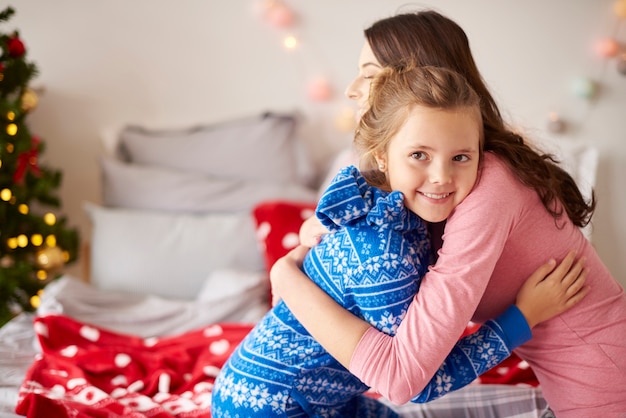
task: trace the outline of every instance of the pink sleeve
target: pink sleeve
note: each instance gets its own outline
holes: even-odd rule
[[[505,183],[511,179],[494,171],[505,170],[498,164],[494,166],[492,157],[486,157],[481,179],[472,192],[456,209],[449,218],[445,228],[444,243],[435,266],[431,267],[395,336],[391,337],[372,327],[366,332],[357,346],[350,363],[350,371],[371,387],[396,404],[406,403],[422,390],[442,363],[459,338],[476,310],[507,238],[507,233],[514,221],[517,204],[513,190]]]

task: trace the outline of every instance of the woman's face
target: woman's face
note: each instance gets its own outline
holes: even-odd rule
[[[480,130],[480,120],[475,111],[464,109],[445,110],[416,106],[411,109],[405,122],[398,132],[391,139],[385,152],[377,157],[378,165],[382,166],[392,190],[403,192],[405,205],[409,209],[428,222],[439,222],[448,218],[452,211],[471,192],[478,174]]]
[[[363,114],[369,105],[368,101],[369,97],[370,87],[373,77],[381,71],[383,67],[376,58],[368,42],[365,41],[360,54],[358,67],[359,71],[357,76],[347,87],[345,94],[348,98],[355,101],[357,105],[357,121]]]

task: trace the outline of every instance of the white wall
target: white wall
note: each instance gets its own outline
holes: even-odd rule
[[[407,4],[406,0],[284,0],[300,17],[293,31],[302,40],[300,49],[288,53],[279,42],[285,33],[264,23],[258,15],[260,0],[55,0],[14,0],[10,4],[18,11],[7,27],[18,28],[26,44],[29,58],[37,63],[41,73],[34,84],[46,87],[38,107],[29,118],[30,128],[48,143],[44,162],[65,172],[61,195],[65,214],[88,236],[89,223],[81,208],[84,201],[100,201],[100,183],[97,158],[103,152],[99,133],[128,122],[159,126],[172,126],[217,121],[267,110],[301,109],[315,128],[313,137],[323,151],[313,151],[319,163],[324,164],[333,152],[347,143],[349,137],[335,129],[333,118],[349,103],[341,96],[344,86],[354,77],[363,28]],[[626,77],[615,71],[614,62],[598,58],[591,47],[598,38],[616,35],[626,45],[626,22],[620,22],[613,12],[614,0],[532,0],[502,2],[494,0],[430,0],[408,5],[433,7],[457,21],[467,31],[479,66],[506,114],[538,140],[593,144],[601,151],[596,191],[599,202],[594,221],[594,245],[615,276],[626,286],[626,131]],[[310,103],[304,91],[307,80],[322,73],[335,84],[338,95],[329,103]],[[601,81],[600,95],[591,103],[572,94],[570,83],[575,76],[588,76]],[[546,130],[547,114],[555,110],[570,122],[570,130],[558,136]]]

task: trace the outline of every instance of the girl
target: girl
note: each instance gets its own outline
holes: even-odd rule
[[[341,170],[320,200],[316,213],[321,222],[334,232],[313,249],[304,260],[304,270],[311,279],[340,304],[387,334],[394,334],[420,284],[430,260],[428,233],[423,220],[437,222],[445,218],[470,192],[477,178],[482,140],[482,125],[479,98],[463,77],[449,70],[433,67],[417,67],[397,71],[389,69],[378,75],[370,109],[362,120],[356,136],[366,169],[362,174],[353,166]],[[213,388],[212,409],[214,416],[331,416],[380,417],[396,415],[384,405],[363,394],[368,388],[335,360],[306,332],[284,303],[278,303],[256,326],[237,348],[220,373]],[[419,400],[428,401],[465,385],[510,355],[511,349],[530,338],[529,326],[518,308],[514,305],[494,321],[489,321],[476,333],[460,341]],[[438,164],[450,166],[455,176],[446,186],[446,191],[424,191],[432,202],[426,202],[415,192],[422,180],[422,155],[413,149],[429,147]],[[520,305],[534,325],[534,308],[528,311],[522,301]],[[581,288],[584,277],[574,282],[573,292]]]
[[[442,245],[435,265],[430,269],[395,336],[386,335],[338,306],[298,270],[306,248],[297,248],[274,265],[271,274],[273,289],[316,340],[357,377],[395,403],[405,403],[422,391],[456,342],[458,336],[470,320],[481,323],[505,310],[511,304],[524,281],[538,266],[537,261],[548,255],[563,260],[572,248],[585,263],[590,291],[583,301],[572,309],[533,328],[533,338],[515,351],[529,363],[540,381],[544,396],[558,417],[625,416],[626,409],[626,295],[578,228],[588,223],[596,201],[586,202],[570,176],[551,159],[528,146],[522,137],[507,128],[495,103],[476,68],[465,33],[456,23],[433,11],[398,15],[379,21],[365,31],[366,40],[359,62],[360,74],[347,90],[347,95],[365,110],[372,77],[384,68],[405,66],[409,63],[450,68],[464,75],[481,98],[484,133],[484,157],[478,179],[471,193],[454,210],[446,222]],[[416,191],[425,199],[438,198],[442,203],[452,197],[446,188],[452,175],[443,168],[430,163],[431,149],[423,148],[418,151],[430,173],[422,189]],[[303,226],[302,240],[310,245],[321,232],[314,219]],[[548,269],[543,265],[535,274]]]

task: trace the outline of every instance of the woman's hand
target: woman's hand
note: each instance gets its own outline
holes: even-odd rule
[[[585,258],[581,258],[575,264],[576,254],[573,250],[565,258],[557,267],[555,260],[551,260],[537,269],[519,290],[517,297],[516,304],[525,317],[531,329],[539,323],[549,319],[566,311],[578,303],[587,295],[589,288],[584,286],[588,271],[584,268]]]
[[[329,233],[328,229],[324,227],[317,217],[314,215],[304,221],[300,228],[299,235],[301,245],[311,248],[319,243],[323,235]]]

